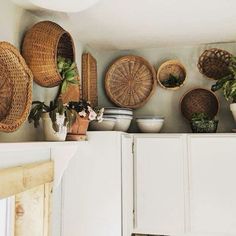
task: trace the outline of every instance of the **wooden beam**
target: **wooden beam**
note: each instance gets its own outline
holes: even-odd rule
[[[54,173],[54,165],[53,161],[46,161],[48,162],[35,163],[22,166],[4,169],[0,170],[0,199],[8,197],[23,192],[27,190],[43,184],[52,182],[53,181]]]

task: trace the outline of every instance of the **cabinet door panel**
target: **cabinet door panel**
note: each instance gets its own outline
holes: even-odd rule
[[[190,201],[191,231],[198,233],[236,233],[236,191],[235,187],[236,179],[236,155],[235,151],[236,143],[236,137],[191,137],[189,143],[190,157]]]
[[[183,233],[185,230],[185,210],[184,201],[185,197],[184,182],[184,154],[183,141],[181,136],[157,136],[153,137],[139,137],[135,139],[135,232],[139,233],[158,234],[164,234]]]

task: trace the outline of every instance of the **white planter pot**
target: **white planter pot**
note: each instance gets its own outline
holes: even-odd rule
[[[51,118],[50,119],[49,113],[44,113],[42,117],[43,124],[44,136],[46,141],[65,141],[67,133],[67,127],[63,125],[64,123],[65,116],[60,116],[58,113],[58,118],[56,122],[59,127],[59,131],[57,133],[53,128]]]
[[[231,105],[230,103],[230,109],[233,115],[235,121],[236,123],[236,103],[232,103]]]

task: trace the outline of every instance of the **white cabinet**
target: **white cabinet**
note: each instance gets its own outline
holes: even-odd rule
[[[63,179],[63,205],[62,210],[63,220],[62,235],[65,236],[123,236],[131,236],[130,220],[132,222],[132,165],[133,161],[132,156],[132,137],[125,135],[119,132],[90,132],[88,135],[88,142],[81,143],[77,154],[71,162],[67,170]]]
[[[180,233],[180,234],[185,232],[185,198],[186,194],[184,173],[185,165],[185,156],[183,135],[162,135],[135,135],[134,141],[135,149],[134,161],[135,195],[134,199],[135,207],[135,219],[134,232],[142,234],[147,234],[166,235]]]
[[[236,153],[235,149],[236,145],[236,135],[201,135],[195,136],[193,135],[189,137],[189,153],[188,158],[189,156],[190,190],[190,208],[191,232],[196,233],[207,233],[236,234]]]

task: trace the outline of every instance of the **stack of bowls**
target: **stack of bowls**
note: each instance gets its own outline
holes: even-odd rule
[[[115,126],[114,126],[113,130],[117,131],[121,131],[125,132],[129,129],[131,122],[133,118],[133,112],[131,109],[127,108],[110,107],[106,107],[104,110],[104,114],[103,117],[106,118],[115,118],[116,120]]]
[[[159,133],[161,130],[163,126],[164,122],[164,117],[158,116],[145,116],[141,117],[137,117],[136,119],[136,122],[141,132],[146,133]]]

